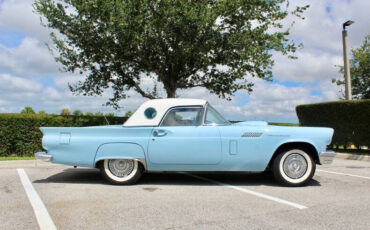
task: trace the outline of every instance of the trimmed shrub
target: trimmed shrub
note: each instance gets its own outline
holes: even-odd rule
[[[88,116],[72,116],[50,115],[22,114],[0,114],[0,156],[31,156],[38,151],[42,151],[41,138],[42,140],[42,134],[39,128],[42,127],[80,127],[89,126],[108,125],[104,117]],[[123,124],[127,117],[106,117],[110,124]]]
[[[322,103],[300,105],[296,107],[296,112],[301,126],[330,127],[334,129],[334,134],[332,144],[338,146],[342,145],[345,147],[350,143],[354,144],[357,146],[370,146],[370,134],[369,130],[370,126],[370,99],[364,100],[339,101]]]

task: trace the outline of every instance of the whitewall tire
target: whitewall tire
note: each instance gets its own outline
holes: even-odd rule
[[[141,177],[143,170],[141,165],[138,161],[131,159],[105,159],[100,165],[102,176],[109,182],[113,184],[115,184],[126,185],[135,183]]]
[[[305,151],[301,149],[291,149],[286,151],[281,152],[274,160],[273,165],[273,173],[275,178],[279,183],[290,186],[299,186],[303,185],[312,179],[315,172],[316,166],[315,162],[309,154]]]

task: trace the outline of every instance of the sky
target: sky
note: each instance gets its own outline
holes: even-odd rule
[[[221,99],[202,88],[196,88],[178,91],[178,97],[206,99],[227,118],[233,120],[260,120],[280,122],[298,122],[295,110],[296,105],[337,100],[342,96],[341,88],[331,82],[331,78],[341,78],[337,65],[343,65],[341,32],[343,21],[352,20],[356,22],[348,28],[349,42],[350,48],[358,48],[362,44],[364,37],[370,33],[370,1],[364,0],[322,0],[300,1],[290,1],[290,6],[310,4],[310,8],[304,14],[305,20],[296,19],[288,39],[303,43],[304,47],[296,52],[297,60],[292,60],[280,54],[274,53],[273,82],[268,82],[258,79],[250,79],[255,85],[252,93],[248,94],[244,91],[237,91],[230,101]],[[101,96],[83,96],[73,95],[68,88],[68,84],[83,79],[83,76],[60,72],[60,64],[56,63],[53,56],[46,47],[45,43],[50,43],[49,30],[40,25],[40,17],[33,12],[32,0],[0,0],[0,113],[20,112],[25,106],[32,106],[36,112],[43,110],[49,113],[59,113],[64,108],[86,112],[112,112],[118,115],[124,115],[127,110],[133,111],[142,103],[148,99],[142,97],[134,91],[128,92],[130,98],[120,101],[120,110],[115,110],[111,107],[103,106],[110,96],[109,90]],[[151,79],[142,79],[141,85],[145,88],[150,89],[152,85]],[[288,25],[292,18],[288,17],[283,23]]]

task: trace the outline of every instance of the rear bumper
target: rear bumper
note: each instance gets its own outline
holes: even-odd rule
[[[323,164],[331,164],[333,161],[336,153],[333,151],[325,151],[320,153],[320,163]]]
[[[52,159],[52,155],[50,155],[45,152],[38,152],[35,154],[35,158],[39,160],[44,160],[42,161],[50,162]]]

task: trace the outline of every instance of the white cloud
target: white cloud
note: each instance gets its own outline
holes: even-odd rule
[[[338,77],[338,69],[337,65],[342,65],[343,60],[341,56],[331,54],[327,53],[323,53],[319,54],[311,52],[308,50],[299,50],[295,55],[299,58],[293,60],[286,57],[280,54],[275,54],[274,56],[276,61],[273,70],[274,75],[275,79],[282,81],[290,81],[307,82],[311,82],[319,80],[326,80]]]
[[[181,96],[188,98],[203,98],[208,100],[212,105],[229,119],[238,120],[257,120],[295,122],[297,121],[295,112],[295,108],[297,105],[333,100],[337,99],[337,94],[332,90],[326,91],[318,95],[312,95],[310,90],[326,90],[330,83],[328,80],[324,85],[320,85],[316,87],[306,87],[302,86],[294,87],[288,87],[277,84],[270,84],[260,79],[252,79],[255,85],[254,90],[248,97],[248,104],[238,106],[239,102],[237,97],[233,97],[232,101],[221,100],[216,95],[210,95],[208,91],[202,88],[196,88],[182,92]]]
[[[0,25],[12,30],[14,30],[23,33],[27,36],[35,38],[41,41],[49,41],[49,34],[48,30],[40,25],[40,16],[33,12],[33,0],[7,0],[0,3]]]
[[[0,76],[0,80],[1,84],[0,85],[0,89],[2,93],[10,93],[15,92],[13,93],[32,92],[37,92],[42,89],[42,86],[38,83],[34,81],[16,77],[12,76],[8,74],[1,74]],[[1,96],[5,96],[1,98],[6,98],[6,95]]]
[[[108,92],[101,96],[92,97],[78,96],[73,95],[69,90],[67,84],[62,84],[58,87],[44,87],[39,83],[37,81],[11,75],[7,74],[0,74],[0,112],[19,112],[26,106],[32,106],[36,111],[45,110],[49,113],[60,113],[62,108],[69,108],[72,110],[81,110],[85,112],[95,112],[99,111],[108,112],[113,112],[117,114],[122,115],[129,110],[133,111],[139,105],[145,101],[146,99],[139,97],[137,94],[130,98],[121,102],[122,109],[120,111],[116,111],[112,108],[103,106],[110,96]],[[61,83],[64,79],[67,82],[68,77],[59,76],[58,78]]]
[[[17,48],[10,48],[0,45],[0,69],[2,72],[6,72],[14,74],[20,76],[36,76],[55,75],[59,74],[59,65],[55,61],[49,51],[44,44],[34,38],[26,37]]]

